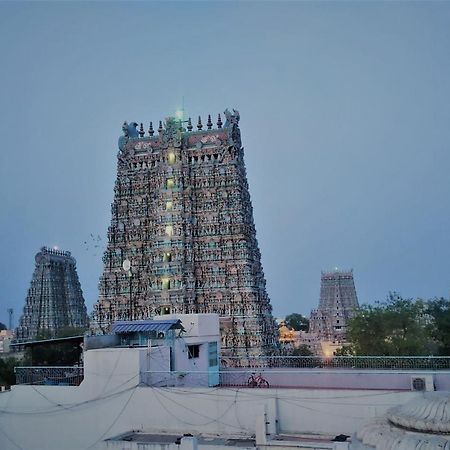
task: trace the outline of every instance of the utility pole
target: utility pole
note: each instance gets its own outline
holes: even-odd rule
[[[9,330],[12,330],[13,328],[13,308],[8,308],[7,310],[9,317]]]

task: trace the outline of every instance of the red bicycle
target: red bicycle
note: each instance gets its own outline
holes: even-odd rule
[[[267,380],[263,378],[261,374],[256,375],[256,373],[252,373],[250,377],[248,379],[247,386],[253,388],[257,387],[260,388],[269,388],[269,384]]]

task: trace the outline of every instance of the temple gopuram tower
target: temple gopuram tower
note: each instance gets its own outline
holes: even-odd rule
[[[134,122],[123,126],[124,135],[120,139],[111,225],[108,232],[108,244],[104,256],[104,271],[99,284],[99,299],[94,308],[94,324],[98,332],[107,332],[112,321],[123,319],[142,319],[161,314],[192,313],[216,313],[220,316],[222,339],[222,353],[226,356],[254,356],[270,354],[276,344],[276,333],[258,248],[239,128],[239,114],[235,109],[232,113],[226,110],[224,125],[219,114],[215,128],[209,115],[205,127],[199,116],[195,131],[190,119],[184,122],[170,118],[160,123],[156,134],[151,121],[147,133]]]
[[[346,325],[348,320],[354,316],[355,310],[359,308],[353,275],[353,270],[345,271],[341,271],[337,270],[329,272],[322,272],[321,277],[321,283],[319,307],[311,312],[309,333],[316,336],[317,340],[322,343],[322,349],[335,349],[340,347],[346,343]]]
[[[41,332],[53,338],[59,330],[66,327],[85,328],[89,326],[86,308],[76,269],[76,262],[70,252],[51,249],[44,247],[35,255],[35,267],[25,306],[16,331],[16,341],[21,342],[36,339]]]

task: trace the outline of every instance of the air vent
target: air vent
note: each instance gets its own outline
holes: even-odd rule
[[[427,375],[425,376],[412,376],[411,379],[411,390],[414,391],[434,391],[434,383],[433,376],[431,375]]]
[[[412,386],[412,390],[417,391],[425,391],[426,387],[426,382],[424,378],[413,378],[411,382]]]

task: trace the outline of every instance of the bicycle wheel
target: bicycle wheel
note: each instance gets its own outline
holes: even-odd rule
[[[248,387],[249,387],[253,388],[257,386],[257,383],[253,376],[250,376],[248,379],[247,383]]]
[[[265,388],[269,388],[269,384],[267,380],[263,379],[261,380],[260,381],[258,387]]]

